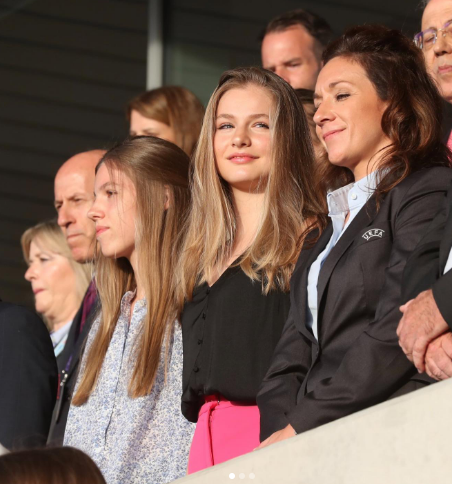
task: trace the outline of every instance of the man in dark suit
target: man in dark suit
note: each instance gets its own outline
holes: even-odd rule
[[[452,74],[450,70],[452,63],[452,41],[450,22],[452,9],[450,0],[430,0],[424,3],[426,5],[422,16],[421,31],[415,35],[415,41],[418,46],[423,52],[427,69],[432,78],[436,81],[437,85],[444,100],[443,133],[443,140],[450,148],[452,144]],[[435,41],[424,42],[427,36]]]
[[[415,365],[419,372],[427,372],[433,379],[442,380],[452,376],[452,273],[452,197],[452,186],[446,197],[442,208],[433,221],[426,234],[408,261],[404,274],[402,301],[407,302],[400,308],[403,314],[397,332],[401,346],[407,356]]]
[[[105,151],[97,150],[77,154],[64,163],[57,173],[55,180],[55,207],[58,213],[58,222],[65,235],[72,254],[75,260],[80,263],[88,263],[94,259],[95,236],[95,224],[86,216],[93,203],[95,168]],[[64,368],[60,375],[60,386],[49,435],[49,443],[53,445],[62,445],[72,394],[76,381],[78,366],[85,339],[88,334],[97,309],[96,289],[92,281],[89,287],[79,310],[74,319],[61,357],[63,361]]]
[[[25,308],[0,301],[0,444],[10,450],[38,446],[45,444],[47,438],[57,391],[58,373],[50,336],[43,322],[33,313]]]

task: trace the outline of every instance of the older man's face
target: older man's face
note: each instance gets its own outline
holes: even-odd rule
[[[58,215],[58,223],[65,235],[73,257],[78,263],[85,263],[93,260],[95,246],[95,224],[86,214],[91,207],[94,199],[95,168],[105,152],[99,149],[75,155],[65,162],[59,170],[55,178],[55,205]]]
[[[443,98],[452,104],[452,35],[447,32],[439,32],[435,44],[431,45],[424,45],[423,51],[427,67],[432,77],[436,80]],[[425,8],[422,19],[422,31],[429,29],[433,29],[437,30],[442,29],[447,22],[452,21],[452,0],[431,0]]]

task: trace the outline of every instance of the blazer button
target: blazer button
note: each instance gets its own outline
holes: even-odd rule
[[[202,339],[198,339],[197,344],[198,342],[198,345],[202,344],[203,340]]]
[[[193,369],[193,370],[196,374],[199,370],[199,367],[195,366]]]
[[[207,313],[203,312],[202,317],[204,319],[206,319],[206,314]]]
[[[210,294],[211,288],[209,288],[211,287],[207,288],[206,293],[207,295]]]

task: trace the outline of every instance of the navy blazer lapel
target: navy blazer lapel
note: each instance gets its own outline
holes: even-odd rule
[[[301,261],[301,274],[294,283],[292,290],[295,297],[292,298],[292,302],[296,305],[300,318],[301,324],[298,325],[299,330],[313,343],[317,344],[317,341],[311,331],[306,327],[307,301],[307,297],[308,273],[312,263],[316,260],[319,255],[325,248],[333,232],[332,224],[329,223],[318,240],[313,248],[306,250],[306,253],[301,252],[300,257],[304,257],[306,259]]]
[[[100,301],[97,295],[96,298],[86,318],[86,320],[81,332],[79,335],[72,352],[72,358],[68,372],[70,376],[78,366],[80,359],[82,355],[88,334],[100,308]]]
[[[324,263],[320,271],[317,287],[318,295],[318,308],[320,308],[320,303],[333,270],[340,259],[362,229],[371,224],[377,213],[375,196],[372,196],[368,201],[361,209],[347,228],[329,254]]]

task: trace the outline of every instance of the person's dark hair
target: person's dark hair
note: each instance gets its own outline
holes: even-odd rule
[[[318,171],[322,167],[324,163],[329,163],[328,161],[327,154],[316,133],[316,125],[313,118],[315,113],[314,98],[314,91],[308,89],[298,88],[299,89],[294,89],[298,99],[302,106],[305,112],[310,131],[312,144],[313,144],[316,162],[315,167],[315,179],[317,183],[319,182]],[[323,184],[316,192],[323,193],[327,193],[320,190],[324,189]]]
[[[326,20],[319,16],[309,11],[302,9],[296,9],[277,16],[270,21],[259,37],[260,43],[267,34],[284,31],[295,26],[299,25],[305,28],[311,36],[315,38],[320,43],[323,48],[333,39],[334,35],[332,29]]]
[[[47,448],[14,452],[0,457],[0,483],[5,484],[107,484],[96,464],[90,458],[80,450],[69,447],[61,447],[59,448]]]
[[[382,117],[382,130],[392,143],[385,151],[380,165],[382,175],[376,190],[377,200],[399,183],[411,173],[432,166],[449,166],[452,159],[452,155],[441,139],[442,131],[442,100],[437,88],[427,72],[421,50],[417,48],[411,40],[399,31],[382,26],[367,25],[349,28],[341,37],[330,44],[323,53],[324,66],[335,57],[342,57],[361,65],[373,85],[379,98],[389,104]],[[333,190],[352,182],[354,177],[349,169],[325,163],[322,169],[321,178],[324,190]]]
[[[300,88],[296,88],[295,91],[299,100],[303,105],[308,104],[314,104],[314,91],[313,91],[309,89]]]

